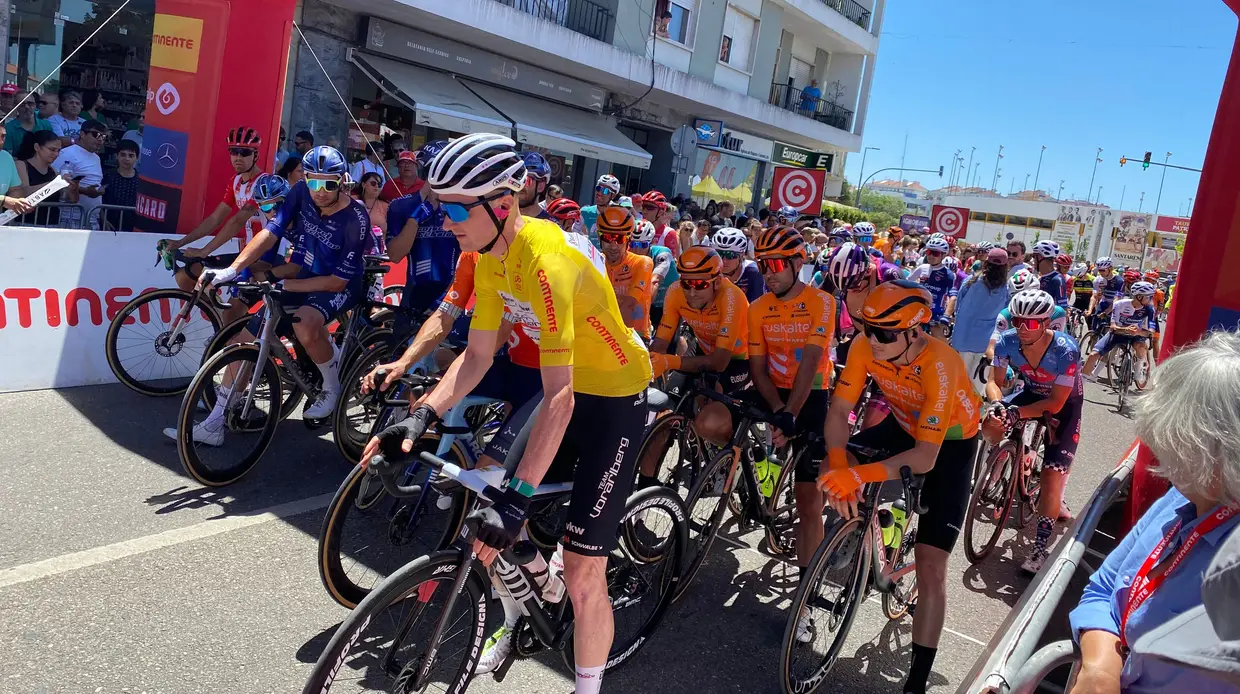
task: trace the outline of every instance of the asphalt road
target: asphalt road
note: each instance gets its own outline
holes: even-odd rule
[[[119,386],[97,387],[0,395],[0,488],[5,520],[0,526],[0,653],[6,654],[0,694],[225,693],[297,692],[331,632],[346,613],[327,596],[319,581],[315,559],[316,540],[324,509],[347,470],[326,433],[318,437],[294,420],[284,423],[260,468],[239,483],[221,490],[200,489],[181,470],[174,443],[159,432],[173,423],[180,399],[148,399]],[[737,536],[728,525],[689,593],[673,607],[660,630],[637,657],[605,679],[605,692],[778,692],[779,648],[796,571],[756,551],[758,535]],[[951,565],[949,615],[931,681],[935,693],[954,691],[1028,581],[1018,573],[1014,539],[978,568],[970,568],[958,546]],[[909,653],[909,621],[889,623],[874,600],[863,605],[849,642],[831,675],[832,691],[891,692],[902,681]],[[1131,420],[1116,413],[1110,390],[1088,383],[1082,440],[1066,496],[1074,511],[1080,509],[1104,474],[1119,460],[1133,438]],[[517,663],[502,686],[504,692],[571,692],[572,676],[555,656]],[[482,677],[470,691],[501,691],[501,685]]]

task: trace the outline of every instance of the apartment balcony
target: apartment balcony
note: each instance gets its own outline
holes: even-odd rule
[[[833,102],[807,95],[801,90],[786,84],[772,84],[768,103],[847,132],[851,132],[854,112]]]
[[[871,11],[858,3],[854,0],[819,0],[823,4],[833,9],[858,26],[868,31],[870,27]]]
[[[588,37],[607,43],[612,43],[615,23],[614,13],[605,7],[591,0],[493,0],[498,3],[553,23]],[[853,0],[842,0],[847,3]]]

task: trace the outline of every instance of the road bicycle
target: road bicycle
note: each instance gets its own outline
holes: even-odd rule
[[[1143,364],[1136,359],[1132,341],[1126,340],[1115,349],[1119,355],[1110,355],[1108,362],[1108,368],[1113,370],[1110,382],[1117,395],[1117,411],[1123,412],[1129,392],[1134,387],[1139,391],[1143,391],[1147,385],[1150,371],[1149,361],[1149,349]]]
[[[979,563],[989,555],[1006,529],[1011,513],[1015,507],[1018,528],[1024,528],[1035,516],[1039,502],[1040,474],[1046,446],[1054,444],[1053,434],[1059,422],[1048,413],[1040,418],[1021,420],[1007,431],[1003,440],[989,450],[976,474],[963,529],[965,553],[971,563]]]
[[[847,638],[859,607],[874,589],[881,593],[884,612],[892,620],[901,619],[917,599],[913,550],[916,540],[916,515],[927,512],[919,497],[924,476],[914,476],[907,465],[900,469],[904,504],[907,514],[906,525],[901,528],[891,508],[879,505],[882,483],[871,483],[864,488],[858,507],[858,515],[848,520],[839,520],[831,527],[806,568],[792,603],[781,645],[780,679],[781,689],[785,694],[808,694],[819,690],[834,665]],[[861,463],[889,458],[890,452],[866,448],[850,443],[847,447]],[[797,624],[803,612],[810,616],[810,643],[797,641]],[[884,543],[884,534],[891,538]]]
[[[459,533],[471,500],[468,491],[460,487],[445,491],[429,483],[432,469],[415,457],[399,476],[400,485],[419,484],[423,492],[413,499],[389,496],[374,469],[356,464],[341,484],[328,507],[319,536],[318,549],[320,577],[329,594],[341,605],[353,609],[376,584],[408,560],[447,547]],[[418,450],[431,450],[441,459],[450,460],[463,469],[475,469],[484,449],[484,442],[495,433],[502,421],[490,407],[500,401],[470,395],[447,412],[439,423],[418,441]],[[378,414],[371,426],[368,438],[407,415],[409,404],[438,383],[439,378],[410,374],[393,385],[390,394],[376,390],[367,398]]]
[[[491,674],[502,682],[516,657],[526,658],[546,649],[559,651],[566,666],[573,671],[573,610],[567,594],[557,602],[545,602],[527,565],[539,550],[532,543],[522,542],[498,555],[489,570],[501,579],[497,589],[471,547],[478,527],[469,519],[459,540],[450,548],[415,559],[377,585],[338,627],[320,656],[302,692],[309,694],[381,690],[403,692],[438,690],[459,693],[467,691],[486,639],[489,613],[497,607],[493,591],[502,591],[518,603],[521,610],[512,654]],[[606,665],[609,670],[629,660],[647,642],[663,618],[677,584],[677,568],[688,540],[683,503],[669,490],[655,486],[629,496],[618,530],[619,545],[607,558],[606,581],[615,620],[614,637]],[[471,509],[499,498],[501,492],[478,471],[465,470],[424,451],[417,457],[443,478],[472,492]],[[397,498],[415,498],[423,493],[419,485],[405,486],[396,482],[408,465],[378,455],[370,462],[388,494]],[[544,483],[535,492],[535,500],[562,499],[571,494],[572,482]]]
[[[1085,336],[1089,331],[1087,322],[1083,311],[1075,307],[1070,306],[1067,311],[1067,331],[1080,345]]]

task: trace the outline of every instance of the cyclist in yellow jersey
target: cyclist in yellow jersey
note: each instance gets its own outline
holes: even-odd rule
[[[598,693],[612,639],[613,621],[606,580],[606,556],[617,546],[617,527],[635,476],[636,451],[642,440],[646,413],[645,390],[651,378],[650,358],[639,337],[625,325],[599,251],[583,236],[566,233],[552,222],[520,216],[516,196],[526,181],[525,165],[510,138],[481,132],[452,141],[430,164],[427,184],[439,195],[447,229],[456,237],[463,251],[479,251],[475,282],[476,304],[466,349],[408,418],[369,442],[362,462],[397,443],[407,453],[432,422],[471,392],[489,368],[498,346],[497,334],[506,306],[539,346],[543,401],[515,443],[507,461],[509,476],[499,501],[470,515],[479,527],[474,549],[485,565],[518,540],[534,489],[543,481],[574,480],[566,522],[564,577],[575,615],[573,639],[578,694]]]

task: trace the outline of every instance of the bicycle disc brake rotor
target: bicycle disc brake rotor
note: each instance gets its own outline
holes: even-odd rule
[[[155,340],[155,349],[156,353],[163,357],[172,357],[177,355],[183,348],[186,340],[183,333],[178,334],[175,340],[169,343],[169,338],[172,334],[170,330],[160,333]]]
[[[402,503],[396,508],[389,523],[389,540],[392,546],[403,546],[409,543],[416,533],[419,523],[414,521],[414,509],[416,505],[416,500]]]

